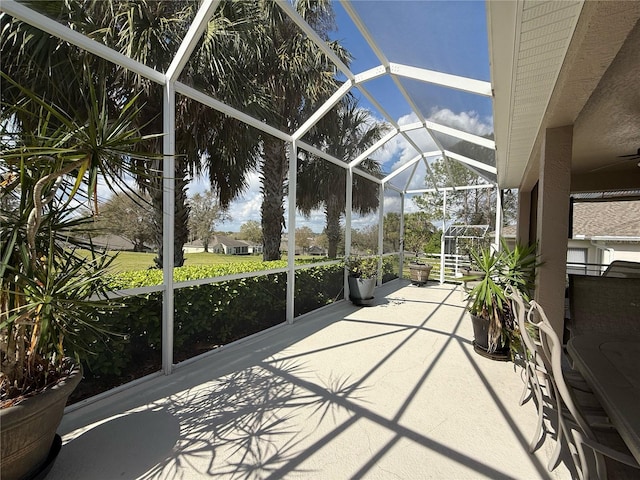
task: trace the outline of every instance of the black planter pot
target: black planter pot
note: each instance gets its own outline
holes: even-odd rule
[[[484,357],[499,361],[510,361],[510,352],[509,345],[498,346],[495,351],[489,352],[488,342],[489,326],[489,321],[475,315],[469,315],[471,316],[474,333],[474,340],[473,344],[475,352]]]
[[[370,278],[363,278],[350,276],[348,277],[349,287],[349,298],[355,305],[364,306],[371,305],[373,301],[376,284],[376,277]]]

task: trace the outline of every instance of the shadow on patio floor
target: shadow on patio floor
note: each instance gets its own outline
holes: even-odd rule
[[[49,479],[140,478],[401,478],[571,478],[563,464],[550,475],[544,466],[554,444],[549,439],[535,455],[527,453],[527,443],[536,425],[533,405],[518,406],[522,383],[513,364],[487,360],[473,353],[471,327],[460,292],[454,285],[432,285],[420,288],[398,282],[378,288],[376,305],[361,309],[344,302],[217,353],[179,369],[171,376],[156,379],[68,414],[63,423],[65,445]]]

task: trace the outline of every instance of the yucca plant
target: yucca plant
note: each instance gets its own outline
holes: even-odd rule
[[[500,344],[504,344],[506,339],[514,329],[514,318],[510,304],[505,295],[505,291],[510,288],[519,291],[525,300],[529,300],[535,276],[535,269],[538,264],[536,254],[536,245],[525,246],[517,245],[512,251],[502,238],[502,248],[499,252],[486,247],[470,252],[475,271],[481,275],[468,276],[467,281],[478,281],[468,295],[470,302],[468,309],[470,313],[489,322],[488,349],[489,353],[494,352]]]
[[[85,109],[68,113],[2,74],[5,88],[15,88],[21,92],[20,102],[2,105],[2,151],[0,157],[1,191],[0,244],[0,357],[2,368],[0,375],[0,407],[10,406],[23,397],[32,395],[53,384],[66,375],[71,367],[66,358],[79,356],[80,352],[105,331],[99,320],[100,314],[114,305],[106,300],[109,288],[103,281],[112,258],[106,254],[97,254],[88,241],[82,240],[94,213],[87,205],[96,197],[99,177],[110,183],[120,181],[132,159],[142,158],[134,151],[144,139],[133,126],[139,109],[133,100],[115,114],[106,108],[108,102],[91,81],[86,81],[86,90],[77,93],[86,97]],[[78,248],[89,248],[92,253],[89,258],[79,253]]]

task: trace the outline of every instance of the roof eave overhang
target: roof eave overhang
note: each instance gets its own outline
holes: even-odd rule
[[[640,237],[634,236],[601,236],[577,235],[572,238],[572,240],[585,240],[595,242],[631,242],[635,243],[640,242]]]
[[[512,94],[515,42],[519,28],[517,21],[518,2],[487,2],[487,30],[489,38],[490,73],[493,92],[493,111],[494,139],[496,147],[495,157],[498,175],[498,184],[502,187],[508,187],[511,182],[507,182],[508,163],[507,165],[510,132],[509,130]]]
[[[487,2],[487,12],[491,81],[493,88],[494,130],[496,145],[496,164],[498,171],[498,185],[502,188],[517,188],[522,185],[533,155],[539,133],[543,126],[549,103],[557,83],[559,75],[584,3],[582,0],[574,0],[569,2],[554,2],[538,12],[536,5],[523,2]],[[547,28],[551,33],[543,35]],[[541,75],[542,68],[546,74]]]

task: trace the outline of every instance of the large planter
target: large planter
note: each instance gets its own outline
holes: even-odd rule
[[[354,304],[362,306],[365,305],[370,305],[373,301],[376,284],[376,277],[370,278],[365,278],[349,276],[348,278],[349,286],[349,298]]]
[[[471,316],[474,333],[474,339],[473,344],[475,352],[487,358],[502,361],[510,361],[510,352],[509,345],[505,345],[499,346],[494,352],[489,352],[488,342],[489,328],[489,321],[476,315],[469,315]]]
[[[409,263],[410,276],[411,282],[415,285],[421,286],[427,283],[430,273],[433,267],[429,264],[417,263]]]
[[[16,405],[0,410],[0,425],[2,426],[0,442],[2,480],[15,480],[32,478],[51,466],[52,460],[48,456],[53,447],[57,429],[62,418],[67,400],[82,378],[82,371],[80,366],[75,366],[68,377],[57,384],[34,396],[25,399]]]

